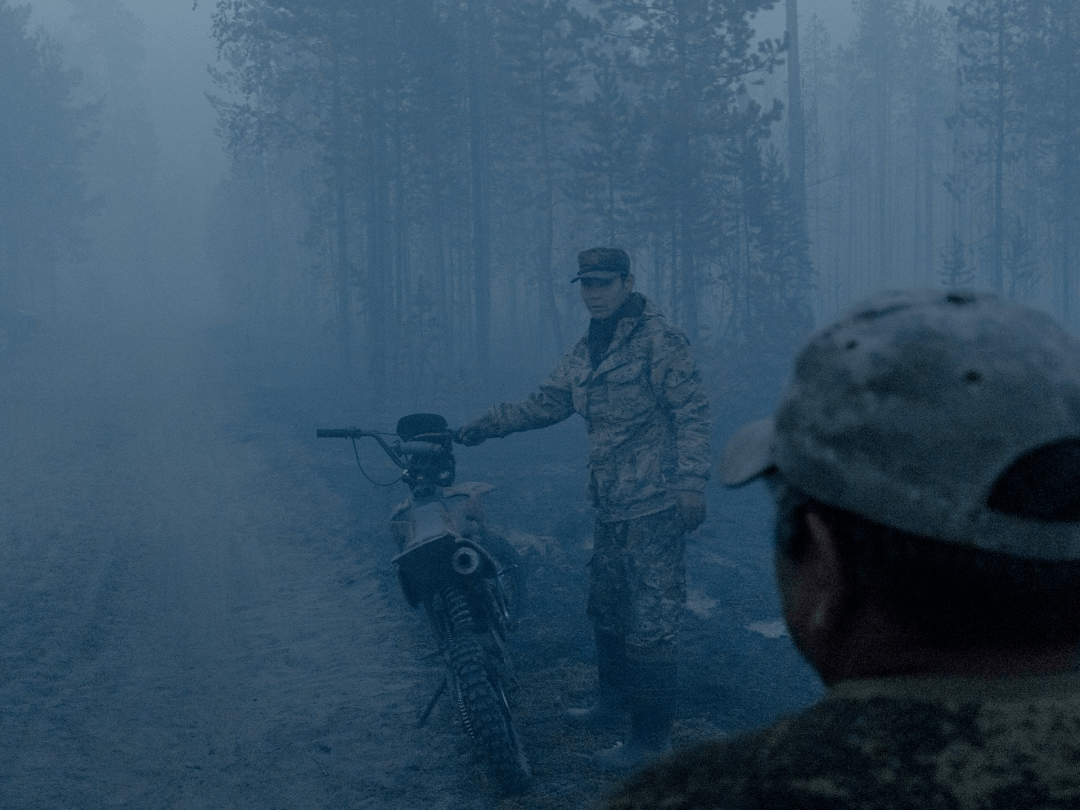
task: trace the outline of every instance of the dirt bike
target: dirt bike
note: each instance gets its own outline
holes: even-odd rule
[[[316,430],[319,438],[351,438],[356,453],[356,439],[373,438],[400,470],[411,494],[394,509],[390,529],[401,550],[393,559],[403,593],[410,606],[424,609],[445,667],[442,682],[419,716],[418,726],[424,725],[441,696],[449,690],[464,727],[501,788],[507,792],[522,792],[530,778],[530,770],[512,716],[511,697],[515,689],[515,676],[506,637],[512,625],[511,610],[523,593],[514,547],[487,529],[480,497],[495,488],[479,481],[455,485],[455,460],[452,447],[453,433],[442,416],[421,413],[402,417],[396,426],[396,438],[388,443],[379,432],[353,428]]]

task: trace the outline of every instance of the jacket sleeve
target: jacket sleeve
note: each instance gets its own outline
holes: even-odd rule
[[[481,418],[485,421],[492,437],[501,437],[514,433],[546,427],[565,420],[574,413],[571,371],[573,364],[572,352],[563,358],[547,379],[539,386],[539,390],[522,401],[514,403],[503,403],[492,408]]]
[[[701,375],[691,353],[688,340],[680,332],[671,330],[663,332],[654,360],[652,373],[655,389],[668,409],[674,430],[678,464],[677,489],[703,492],[711,470],[711,454],[710,447],[711,423],[709,403]]]

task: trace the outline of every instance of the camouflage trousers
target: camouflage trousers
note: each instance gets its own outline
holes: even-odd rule
[[[596,522],[594,534],[594,554],[589,564],[591,577],[587,612],[598,631],[623,639],[627,659],[640,662],[669,660],[676,655],[677,635],[686,599],[684,551],[684,533],[676,508],[626,521]]]

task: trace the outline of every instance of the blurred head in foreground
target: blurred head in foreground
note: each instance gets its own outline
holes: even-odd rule
[[[786,616],[795,641],[828,684],[844,678],[903,673],[1038,668],[1050,664],[1049,651],[1080,636],[1080,344],[1048,316],[984,293],[930,291],[881,294],[814,335],[797,357],[794,372],[773,417],[746,425],[728,444],[721,465],[721,481],[733,487],[764,476],[777,502],[777,570]]]

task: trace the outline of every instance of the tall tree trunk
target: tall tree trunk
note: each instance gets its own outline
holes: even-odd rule
[[[1062,239],[1061,259],[1062,297],[1062,319],[1067,325],[1071,317],[1071,302],[1072,294],[1070,236],[1069,227],[1063,228]]]
[[[371,81],[367,127],[369,164],[368,171],[369,194],[368,257],[367,335],[366,346],[369,391],[385,391],[387,379],[387,347],[392,337],[389,333],[387,314],[391,307],[392,251],[392,226],[390,220],[390,179],[387,134],[386,72],[388,64],[381,46],[385,39],[386,27],[375,6],[367,15],[367,29],[370,52],[367,65]]]
[[[541,156],[544,178],[544,230],[541,246],[538,274],[539,293],[541,298],[541,310],[544,318],[551,330],[556,357],[564,350],[565,346],[561,321],[556,304],[553,276],[554,230],[555,212],[555,195],[552,158],[548,136],[547,77],[546,52],[540,54],[541,65],[539,114]]]
[[[1074,181],[1078,174],[1078,167],[1072,144],[1062,143],[1058,148],[1059,155],[1058,160],[1060,176],[1062,183],[1062,202],[1060,214],[1062,218],[1060,254],[1061,290],[1061,318],[1065,324],[1071,326],[1072,299],[1074,295],[1071,263],[1073,231],[1076,219],[1075,213],[1079,195]]]
[[[894,267],[892,246],[893,234],[891,172],[891,107],[892,101],[888,77],[879,77],[882,82],[876,102],[875,130],[876,150],[876,187],[872,193],[876,196],[875,246],[878,253],[876,258],[880,268],[879,283],[894,284],[895,280],[893,276]]]
[[[698,289],[696,267],[695,227],[699,205],[695,176],[697,162],[694,158],[692,134],[688,127],[680,127],[676,133],[675,146],[675,164],[683,175],[682,192],[676,196],[675,225],[679,234],[679,250],[672,256],[679,264],[672,264],[673,280],[679,291],[677,318],[691,341],[696,342],[698,338]],[[685,2],[678,5],[675,35],[675,43],[679,73],[678,112],[682,114],[695,108],[695,100],[691,98],[691,74],[688,51],[688,43],[690,32],[690,9]]]
[[[487,52],[490,37],[487,10],[485,0],[469,0],[469,75],[468,80],[470,155],[470,181],[472,204],[472,239],[473,287],[476,312],[476,353],[480,374],[486,374],[490,365],[491,297],[490,233],[488,206],[489,139],[487,113],[487,98],[489,75]]]
[[[1004,290],[1004,174],[1006,118],[1006,83],[1005,44],[1006,40],[1005,19],[1005,0],[998,0],[997,61],[997,86],[994,131],[994,169],[993,192],[994,206],[992,244],[992,281],[995,290],[1001,294]]]
[[[933,134],[928,134],[923,160],[924,168],[924,195],[925,223],[924,246],[925,282],[929,285],[935,281],[934,263],[935,259],[935,196]]]
[[[692,226],[683,217],[683,248],[680,254],[681,265],[680,274],[682,293],[681,323],[682,327],[691,341],[696,342],[699,336],[698,309],[698,297],[695,248],[693,237],[687,232]]]
[[[347,191],[346,121],[343,108],[338,41],[335,31],[330,31],[331,82],[331,158],[333,175],[334,223],[336,247],[333,264],[333,274],[337,307],[337,332],[339,347],[339,364],[346,390],[351,394],[354,372],[352,360],[351,309],[351,269],[349,255],[350,236]]]
[[[922,283],[933,284],[935,280],[934,257],[934,197],[935,183],[934,160],[934,118],[930,104],[928,87],[922,86],[917,90],[914,119],[915,135],[915,158],[913,211],[915,228],[913,262],[915,266],[914,280]]]
[[[806,205],[805,156],[805,129],[802,96],[799,44],[797,0],[786,0],[786,8],[788,43],[788,173],[794,198],[798,232],[805,231]]]
[[[408,321],[413,281],[411,275],[411,267],[409,249],[409,220],[406,210],[405,171],[405,150],[404,137],[400,122],[396,117],[393,122],[391,132],[394,146],[393,153],[393,193],[392,197],[393,213],[392,221],[394,236],[393,264],[395,269],[395,292],[394,296],[395,314],[391,324],[391,329],[396,340],[401,337],[403,326]]]

